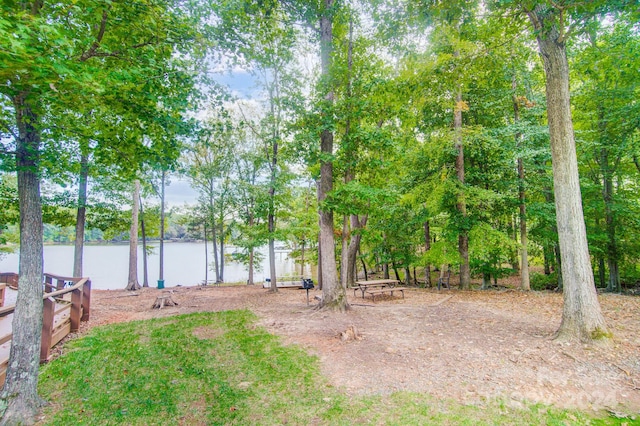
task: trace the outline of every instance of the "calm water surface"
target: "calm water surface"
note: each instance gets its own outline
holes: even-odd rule
[[[129,245],[87,245],[84,250],[84,262],[83,275],[91,278],[93,289],[121,289],[126,287],[128,279],[128,267]],[[179,285],[188,286],[200,284],[205,278],[205,243],[164,243],[164,272],[165,288]],[[74,246],[44,246],[44,272],[65,276],[72,276]],[[236,282],[245,282],[248,278],[248,266],[226,260],[224,271],[224,281],[229,283]],[[299,274],[299,265],[294,266],[293,260],[288,257],[288,251],[276,251],[276,268],[278,276],[289,274]],[[153,255],[148,256],[148,277],[150,287],[156,287],[159,274],[159,246],[155,242]],[[18,254],[14,253],[0,260],[0,272],[18,272]],[[268,260],[265,247],[262,251],[265,255],[261,267],[253,273],[256,284],[263,282],[268,275]],[[143,284],[143,268],[142,249],[140,245],[138,253],[138,275],[140,284]],[[215,280],[215,273],[210,269],[208,275],[208,280]],[[209,243],[209,262],[213,262],[212,247]]]

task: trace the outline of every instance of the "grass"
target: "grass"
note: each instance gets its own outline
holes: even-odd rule
[[[488,402],[481,406],[470,406],[413,393],[400,392],[389,396],[351,397],[330,386],[320,374],[318,360],[294,346],[283,346],[278,338],[255,326],[255,317],[250,311],[229,311],[216,313],[202,313],[112,325],[93,329],[87,336],[67,343],[62,356],[41,368],[39,391],[51,404],[44,409],[41,424],[54,425],[245,425],[342,425],[365,424],[409,425],[440,424],[444,425],[545,424],[550,425],[583,424],[599,420],[580,412],[559,410],[537,405],[515,408],[498,402]],[[612,419],[599,419],[606,424],[616,424]]]

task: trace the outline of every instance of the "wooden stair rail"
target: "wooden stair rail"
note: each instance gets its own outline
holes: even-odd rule
[[[51,348],[71,332],[78,331],[81,321],[88,321],[90,316],[91,282],[89,278],[65,277],[44,273],[43,318],[40,358],[40,362],[46,362],[49,358]],[[56,299],[70,293],[71,301],[66,301],[67,305],[56,310]],[[8,360],[0,360],[0,385],[4,382]],[[55,316],[69,309],[69,319],[63,321],[59,324],[55,324]],[[4,317],[14,312],[15,306],[0,307],[0,317]],[[4,336],[0,336],[0,345],[9,342],[12,338],[12,332]],[[66,283],[73,283],[70,287],[64,288]],[[55,279],[56,285],[52,285]]]

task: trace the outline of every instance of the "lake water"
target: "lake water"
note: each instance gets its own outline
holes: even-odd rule
[[[126,287],[128,279],[128,267],[129,245],[86,245],[84,251],[84,262],[83,275],[91,279],[93,289],[122,289]],[[204,243],[164,243],[164,273],[165,287],[198,285],[205,279],[205,250]],[[44,272],[65,276],[72,276],[74,246],[54,245],[44,247]],[[228,283],[246,282],[248,278],[248,267],[239,263],[226,260],[224,271],[224,281]],[[294,264],[293,260],[288,256],[289,252],[285,250],[276,250],[276,266],[277,276],[292,274],[299,274],[300,266]],[[150,287],[156,287],[159,274],[159,245],[154,243],[154,253],[148,256],[148,278]],[[18,252],[5,256],[0,262],[0,272],[18,272]],[[260,251],[265,254],[260,268],[254,271],[254,282],[260,285],[269,275],[268,258],[265,248]],[[141,286],[143,282],[143,268],[142,249],[140,245],[138,253],[138,278]],[[215,273],[210,269],[208,275],[208,280],[215,280]],[[212,262],[212,246],[208,243],[209,262]]]

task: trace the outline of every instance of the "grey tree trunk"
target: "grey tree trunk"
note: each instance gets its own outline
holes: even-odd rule
[[[5,382],[0,397],[6,408],[0,421],[0,425],[32,424],[38,410],[44,403],[37,393],[43,306],[43,231],[39,176],[40,144],[39,118],[27,100],[28,92],[18,94],[13,100],[18,128],[18,137],[16,141],[16,158],[20,219],[19,287],[12,324],[13,335]]]
[[[253,247],[252,246],[249,250],[248,274],[247,286],[248,285],[254,285],[254,256],[255,256]]]
[[[207,227],[206,223],[207,221],[206,217],[205,217],[203,225],[204,240],[205,258],[205,276],[204,285],[208,285],[209,280],[208,279],[208,272],[209,268],[208,259],[207,235]]]
[[[83,273],[83,254],[85,230],[85,223],[87,195],[87,191],[88,173],[89,169],[88,164],[89,157],[88,153],[83,152],[81,156],[80,165],[77,215],[75,232],[74,253],[73,277],[82,277]]]
[[[220,283],[220,272],[218,260],[218,245],[217,238],[215,214],[215,207],[213,195],[214,191],[214,183],[212,180],[210,183],[210,191],[209,196],[210,210],[212,222],[212,238],[214,261],[215,275],[216,283]]]
[[[569,72],[564,35],[557,21],[562,18],[559,11],[549,9],[546,5],[538,4],[528,14],[533,25],[544,64],[546,83],[547,109],[552,154],[556,217],[562,265],[563,289],[564,303],[562,321],[556,337],[564,339],[578,339],[587,341],[609,337],[609,333],[598,301],[588,249],[579,180],[577,158],[570,107]]]
[[[247,285],[254,285],[254,269],[255,255],[255,251],[253,247],[249,247],[248,276]],[[253,213],[249,212],[249,219],[248,223],[251,230],[254,226],[254,218]]]
[[[464,151],[462,133],[462,95],[459,91],[456,96],[456,107],[454,111],[454,122],[455,144],[457,155],[455,165],[458,179],[462,188],[465,182]],[[470,288],[469,242],[468,233],[468,229],[464,228],[459,231],[458,242],[458,249],[461,260],[460,269],[460,288],[466,290]],[[461,193],[458,196],[457,208],[463,220],[467,217],[466,204],[464,189],[461,189]]]
[[[161,177],[161,190],[160,199],[161,203],[160,210],[160,230],[159,253],[159,280],[164,281],[164,248],[165,226],[165,193],[166,175],[166,171],[163,169]]]
[[[519,204],[520,236],[520,256],[521,260],[520,265],[521,278],[520,283],[520,289],[526,291],[530,291],[530,282],[527,243],[528,245],[527,234],[526,201],[524,161],[520,155],[517,161],[518,174]],[[517,82],[514,74],[512,82],[514,115],[514,123],[517,124],[520,122],[520,113],[519,104],[516,96]],[[522,151],[524,141],[521,134],[518,131],[515,136],[517,148]]]
[[[366,226],[367,218],[366,214],[361,220],[358,215],[351,215],[344,218],[345,222],[343,236],[343,246],[341,258],[341,278],[343,287],[348,288],[355,285],[356,277],[356,262],[362,236],[360,232]]]
[[[333,134],[331,129],[324,129],[321,134],[321,152],[324,157],[321,161],[320,180],[318,188],[318,198],[320,222],[320,239],[319,243],[321,252],[322,286],[323,295],[320,307],[341,311],[348,309],[346,290],[338,280],[335,253],[333,211],[323,206],[324,201],[333,188],[333,163],[330,158],[333,154]],[[333,104],[334,94],[331,88],[331,62],[333,35],[333,21],[332,17],[334,0],[323,0],[323,10],[320,22],[321,77],[326,87],[325,101],[327,109],[331,108]]]
[[[269,263],[271,282],[271,292],[278,292],[277,284],[275,252],[275,233],[276,229],[275,218],[275,203],[276,181],[276,173],[278,150],[278,145],[277,141],[273,141],[271,148],[272,148],[271,163],[270,162],[271,172],[270,177],[269,200],[268,225],[269,241],[268,240]]]
[[[132,291],[141,289],[141,287],[138,281],[137,256],[138,246],[138,232],[140,183],[137,179],[134,184],[132,211],[132,220],[130,230],[130,244],[128,282],[126,289]]]
[[[616,236],[616,225],[615,210],[613,206],[613,175],[614,171],[610,164],[609,156],[609,152],[607,148],[602,148],[600,152],[600,158],[599,162],[603,177],[603,185],[602,192],[605,209],[605,217],[607,240],[606,248],[607,256],[607,263],[609,274],[609,278],[607,286],[607,291],[612,292],[620,292],[621,288],[618,263],[619,253]]]
[[[425,242],[425,252],[428,252],[431,248],[430,221],[425,221],[423,225]],[[430,278],[431,270],[431,265],[427,264],[425,267],[425,287],[431,287],[431,276]]]
[[[224,220],[224,216],[222,210],[220,213],[220,236],[219,234],[220,242],[220,259],[219,267],[220,269],[219,276],[218,283],[224,282],[224,241],[225,237]]]
[[[143,250],[143,282],[142,287],[149,288],[148,275],[148,263],[147,248],[146,231],[145,224],[144,211],[142,201],[140,198],[140,221],[141,231]]]

